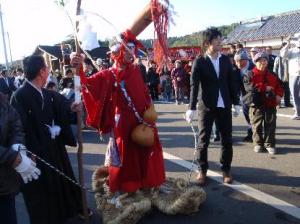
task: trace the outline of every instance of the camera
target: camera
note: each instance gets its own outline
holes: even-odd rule
[[[258,107],[262,106],[263,102],[262,101],[262,97],[258,89],[257,88],[253,88],[252,92],[251,93],[252,97],[252,101],[251,103],[256,106]]]
[[[275,97],[275,93],[272,91],[266,91],[265,94],[265,98],[268,99],[274,99]]]

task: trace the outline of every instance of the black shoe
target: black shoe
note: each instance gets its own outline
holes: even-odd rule
[[[93,211],[92,210],[88,208],[88,217],[91,217],[93,215]],[[78,217],[83,220],[85,219],[84,214],[80,213],[79,212]]]
[[[231,184],[233,182],[233,178],[230,172],[223,172],[223,182],[226,184]]]
[[[252,137],[248,135],[243,138],[243,142],[253,142]]]
[[[206,182],[207,177],[206,172],[199,171],[201,172],[197,175],[196,180],[195,180],[197,185],[204,186]]]
[[[289,104],[285,105],[285,107],[293,107],[293,105],[292,104]]]
[[[213,142],[219,142],[220,141],[220,137],[218,136],[216,137],[214,137]]]

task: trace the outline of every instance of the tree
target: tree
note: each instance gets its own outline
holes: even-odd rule
[[[202,36],[202,32],[204,31],[201,31],[191,34],[180,37],[168,37],[169,47],[194,46],[201,46],[203,41]],[[220,31],[221,32],[223,37],[227,37],[227,35],[235,29],[238,24],[239,23],[234,23],[230,25],[224,25],[217,27]],[[141,40],[141,41],[146,48],[150,48],[152,47],[153,39],[147,39],[145,40]]]

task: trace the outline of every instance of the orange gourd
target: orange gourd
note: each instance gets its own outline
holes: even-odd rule
[[[131,133],[131,139],[137,144],[141,146],[148,147],[150,147],[154,145],[154,132],[153,128],[149,127],[148,126],[144,124],[140,124],[133,129]]]
[[[143,115],[143,119],[146,123],[150,123],[151,124],[155,123],[158,117],[157,113],[153,104],[151,104],[151,106],[146,110],[145,111]]]

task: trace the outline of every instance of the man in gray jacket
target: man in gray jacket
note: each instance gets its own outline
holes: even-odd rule
[[[278,77],[282,82],[284,90],[284,103],[285,107],[293,107],[293,106],[290,102],[290,94],[289,83],[288,64],[288,60],[283,58],[279,55],[275,58],[274,64],[273,71]],[[284,42],[282,45],[282,49],[288,43]]]
[[[287,45],[282,48],[280,52],[280,56],[288,60],[289,76],[289,85],[291,93],[293,97],[295,113],[292,117],[291,119],[296,120],[300,120],[300,98],[299,94],[300,88],[300,33],[296,33],[293,38],[288,38]],[[294,41],[294,46],[290,43],[292,39],[293,43]]]

